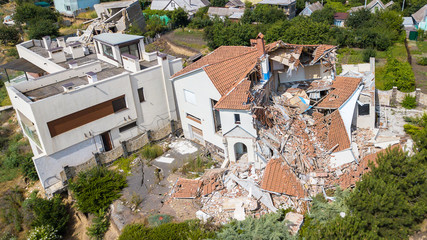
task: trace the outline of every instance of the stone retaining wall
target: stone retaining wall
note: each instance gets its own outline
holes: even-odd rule
[[[417,88],[415,91],[407,93],[397,90],[397,86],[392,88],[394,89],[386,91],[378,90],[378,94],[380,105],[387,106],[396,106],[401,103],[406,95],[408,94],[416,97],[416,99],[418,106],[423,107],[427,106],[427,94],[421,93],[421,89]]]

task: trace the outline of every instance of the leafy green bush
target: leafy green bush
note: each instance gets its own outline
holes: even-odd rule
[[[412,109],[416,108],[417,105],[416,98],[415,96],[412,96],[408,94],[406,94],[401,104],[402,106],[403,107],[407,109]]]
[[[31,195],[23,204],[24,209],[27,213],[27,217],[26,221],[29,222],[31,226],[35,227],[50,226],[59,234],[63,234],[66,229],[66,225],[69,221],[69,217],[68,210],[66,205],[62,203],[62,200],[59,195],[55,195],[52,199],[49,200],[37,197],[37,193],[35,190]]]
[[[212,228],[208,225],[201,224],[200,221],[190,220],[192,221],[188,221],[179,223],[168,223],[160,225],[156,227],[147,227],[142,224],[135,224],[127,225],[123,230],[118,240],[138,240],[167,239],[186,240],[211,239],[215,237],[215,234]]]
[[[384,80],[384,86],[386,90],[392,89],[393,86],[396,86],[399,90],[404,91],[413,91],[415,86],[415,77],[410,64],[406,62],[401,62],[394,58],[389,58],[385,66],[385,70],[383,78]]]
[[[41,226],[37,227],[30,231],[27,240],[54,240],[61,239],[61,237],[53,227],[49,225],[44,225],[46,226]]]
[[[421,57],[417,59],[417,64],[419,65],[426,66],[427,64],[427,57]]]
[[[155,214],[157,215],[152,215],[148,217],[148,222],[150,226],[158,226],[162,224],[168,223],[172,221],[172,217],[170,215],[162,214]]]
[[[146,145],[141,151],[141,155],[146,159],[150,160],[154,159],[163,154],[163,150],[161,146],[157,145]]]
[[[77,177],[70,182],[69,187],[73,193],[78,209],[85,213],[97,213],[101,210],[106,210],[112,202],[121,196],[120,191],[127,186],[126,177],[122,174],[116,171],[109,170],[104,167],[95,167],[87,171],[80,172]]]
[[[104,234],[108,231],[109,225],[110,225],[109,220],[104,211],[100,211],[92,221],[92,225],[91,226],[87,228],[87,235],[90,236],[91,239],[102,240],[104,236]]]
[[[243,221],[232,221],[231,223],[224,225],[220,232],[217,233],[217,239],[231,240],[246,239],[257,239],[261,240],[266,239],[295,239],[289,232],[285,224],[284,215],[280,213],[273,213],[264,215],[257,219],[257,218],[248,217]]]
[[[367,63],[370,62],[370,58],[376,56],[376,51],[374,49],[370,48],[363,50],[362,57],[363,55],[363,61]]]

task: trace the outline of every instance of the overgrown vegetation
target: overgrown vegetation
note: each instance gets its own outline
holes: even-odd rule
[[[102,240],[110,225],[108,217],[103,210],[100,210],[95,216],[90,227],[87,228],[87,235],[92,239],[98,240]]]
[[[416,108],[417,105],[416,98],[415,96],[411,96],[410,94],[406,94],[401,104],[405,109],[412,109]]]
[[[0,199],[1,213],[0,211],[1,223],[1,229],[3,229],[3,232],[7,232],[12,235],[17,235],[23,228],[23,213],[22,206],[24,199],[23,190],[17,187],[11,189],[6,191]]]
[[[71,190],[76,201],[77,208],[84,213],[91,213],[96,214],[107,209],[114,200],[118,199],[121,195],[121,190],[127,186],[126,177],[119,172],[110,170],[105,167],[94,167],[94,168],[79,173],[76,178],[71,181],[68,188]]]
[[[141,156],[146,159],[148,160],[152,160],[162,155],[163,153],[163,149],[161,146],[157,145],[153,145],[147,144],[149,145],[144,146],[142,150],[141,151]]]
[[[356,186],[345,201],[345,205],[348,209],[343,217],[334,213],[322,224],[312,224],[301,233],[305,239],[405,239],[416,229],[427,214],[427,174],[426,152],[427,133],[425,129],[427,114],[422,119],[418,119],[419,129],[411,133],[417,150],[413,156],[409,156],[397,147],[390,149],[384,154],[379,154],[377,160],[378,166],[370,164],[371,172],[364,174],[361,181],[357,182]]]
[[[180,168],[180,172],[184,175],[190,175],[187,177],[198,177],[203,174],[203,173],[205,169],[209,169],[213,166],[215,165],[215,161],[212,158],[199,155],[195,158],[191,158],[191,157],[185,161],[184,165]]]
[[[30,232],[28,236],[27,240],[56,240],[61,239],[61,237],[53,227],[49,225],[45,225],[45,226],[36,227],[32,230]]]
[[[57,233],[61,235],[65,233],[66,225],[69,221],[69,217],[66,205],[62,203],[62,199],[59,195],[55,195],[52,199],[49,200],[37,197],[37,190],[31,194],[31,196],[23,203],[23,208],[26,213],[26,217],[25,221],[33,227],[37,227],[48,226],[52,227]]]
[[[427,64],[427,57],[421,57],[417,59],[417,64],[419,65],[426,66]]]
[[[394,58],[388,58],[385,66],[383,80],[384,78],[384,86],[385,90],[390,90],[395,85],[398,89],[398,90],[406,92],[413,91],[415,87],[415,77],[410,64],[406,62],[402,62]]]
[[[257,219],[257,218],[248,217],[243,221],[233,221],[230,223],[223,226],[221,230],[217,234],[217,239],[228,240],[233,240],[256,239],[262,240],[273,239],[296,239],[289,232],[286,226],[285,215],[285,211],[276,213],[264,215]]]
[[[148,222],[149,226],[150,226],[154,227],[159,226],[163,224],[170,223],[172,221],[172,217],[170,215],[162,214],[156,214],[148,217]]]
[[[161,239],[178,239],[187,240],[210,239],[214,238],[215,235],[214,230],[216,229],[208,224],[203,224],[199,221],[195,220],[190,220],[192,221],[188,221],[177,223],[167,223],[154,227],[148,227],[143,224],[135,224],[127,225],[123,230],[118,240],[138,239],[142,240]]]
[[[126,158],[122,157],[116,160],[113,165],[115,166],[122,171],[123,171],[124,174],[129,175],[131,174],[131,164],[136,157],[136,154],[134,154]]]

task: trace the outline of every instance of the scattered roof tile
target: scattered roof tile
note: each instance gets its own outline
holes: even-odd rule
[[[280,159],[271,159],[268,163],[265,169],[261,185],[261,188],[267,191],[278,193],[282,193],[287,195],[294,196],[302,199],[305,195],[303,187],[295,175],[288,166],[286,162]]]
[[[202,181],[189,179],[179,178],[175,186],[175,190],[173,196],[175,198],[196,198],[198,194],[202,184]]]
[[[338,110],[337,110],[332,113],[324,117],[319,119],[316,123],[316,132],[317,136],[325,145],[327,151],[333,149],[333,152],[338,152],[350,148],[350,141],[344,123]]]

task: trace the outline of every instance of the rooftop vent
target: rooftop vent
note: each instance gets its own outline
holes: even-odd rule
[[[62,86],[64,90],[64,92],[66,92],[70,91],[74,89],[75,84],[70,82],[71,83],[67,83],[63,85]]]
[[[68,64],[70,69],[78,67],[78,65],[76,61],[72,61],[68,62]]]
[[[97,78],[97,74],[91,71],[92,72],[87,72],[86,75],[89,83],[94,83],[98,81]]]

